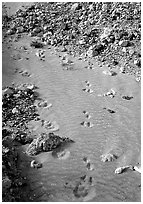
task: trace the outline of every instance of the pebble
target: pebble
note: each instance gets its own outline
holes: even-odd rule
[[[109,162],[114,161],[117,159],[117,156],[113,154],[109,153],[105,154],[104,154],[99,157],[101,157],[101,161],[104,162],[108,162],[111,161]]]
[[[128,170],[133,170],[133,166],[129,165],[127,166],[118,167],[115,171],[115,174],[120,174],[127,171]]]

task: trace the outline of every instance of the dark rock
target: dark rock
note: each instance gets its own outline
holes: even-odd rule
[[[28,155],[29,155],[33,156],[38,154],[42,152],[45,152],[52,151],[61,145],[63,145],[65,143],[73,143],[74,141],[68,138],[62,137],[64,138],[62,138],[58,136],[53,133],[45,134],[47,133],[42,133],[38,138],[33,140],[33,141],[29,146],[26,151]]]

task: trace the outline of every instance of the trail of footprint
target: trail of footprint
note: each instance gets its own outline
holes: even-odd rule
[[[92,128],[94,125],[92,122],[88,121],[84,121],[80,123],[82,125],[80,126]],[[90,119],[91,117],[91,115],[89,114],[90,113],[84,110],[83,113],[87,119]]]
[[[93,85],[87,80],[86,79],[85,84],[86,88],[83,88],[82,91],[89,93],[93,93],[94,92],[90,87]]]

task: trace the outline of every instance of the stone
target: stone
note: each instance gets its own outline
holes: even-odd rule
[[[131,43],[127,40],[121,40],[123,41],[119,41],[119,46],[124,47],[128,47],[130,44]]]
[[[109,153],[105,154],[104,154],[100,156],[101,158],[102,163],[103,162],[106,162],[111,161],[109,162],[116,160],[117,158],[117,156],[113,154]]]
[[[141,165],[137,165],[139,166],[134,166],[133,169],[134,170],[141,174]]]
[[[138,66],[139,67],[141,67],[141,60],[139,59],[135,59],[134,62],[134,64]]]
[[[12,183],[12,182],[9,178],[8,176],[7,176],[3,178],[2,181],[2,186],[3,192],[10,188]]]
[[[14,114],[19,112],[17,108],[13,108],[12,111],[13,115]]]
[[[121,66],[120,69],[120,73],[125,73],[126,72],[126,68],[123,66]]]
[[[53,133],[45,134],[47,133],[42,133],[38,138],[33,140],[33,141],[28,147],[26,151],[27,154],[33,156],[38,154],[42,152],[47,152],[52,151],[61,145],[65,144],[66,143],[73,143],[74,141],[68,138],[64,137],[63,138],[58,136]]]
[[[134,167],[132,165],[129,165],[125,166],[119,167],[115,170],[115,174],[120,174],[125,172],[129,170],[134,170]]]
[[[42,168],[42,163],[39,163],[34,160],[32,160],[30,165],[32,169],[33,168],[38,168],[36,169]]]
[[[76,11],[74,10],[78,9],[79,5],[78,3],[74,3],[71,8],[72,11]]]

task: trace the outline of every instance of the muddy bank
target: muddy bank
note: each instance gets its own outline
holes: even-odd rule
[[[13,42],[14,34],[12,37],[12,47],[7,50],[10,50],[12,63],[10,65],[15,64],[12,73],[12,81],[19,85],[25,83],[35,84],[38,88],[39,96],[42,100],[35,104],[38,108],[38,113],[40,116],[40,120],[28,122],[28,127],[36,139],[40,133],[46,133],[51,130],[52,122],[56,121],[59,126],[56,133],[61,137],[69,137],[76,142],[71,145],[59,148],[52,152],[42,152],[36,156],[32,157],[25,154],[29,144],[24,144],[17,148],[19,156],[18,165],[22,176],[27,178],[27,186],[22,186],[20,191],[26,194],[20,197],[19,201],[58,201],[64,201],[68,202],[75,201],[96,201],[100,202],[123,201],[129,202],[140,201],[141,190],[140,179],[140,174],[129,167],[119,175],[114,172],[119,172],[119,167],[128,166],[138,166],[140,163],[140,145],[141,147],[140,116],[140,83],[136,82],[133,76],[126,75],[122,73],[115,67],[113,71],[117,74],[107,74],[111,72],[106,65],[100,67],[96,61],[92,59],[85,61],[70,55],[65,56],[66,52],[60,52],[48,45],[43,48],[35,48],[30,46],[32,39],[26,35],[22,35],[17,42]],[[5,80],[5,85],[11,84],[7,75],[7,66],[4,66]],[[38,163],[43,165],[40,169],[31,167],[31,161],[35,160],[34,165]],[[5,65],[9,61],[3,52],[3,57]],[[17,108],[12,111],[16,112]],[[9,37],[4,40],[9,40]]]

